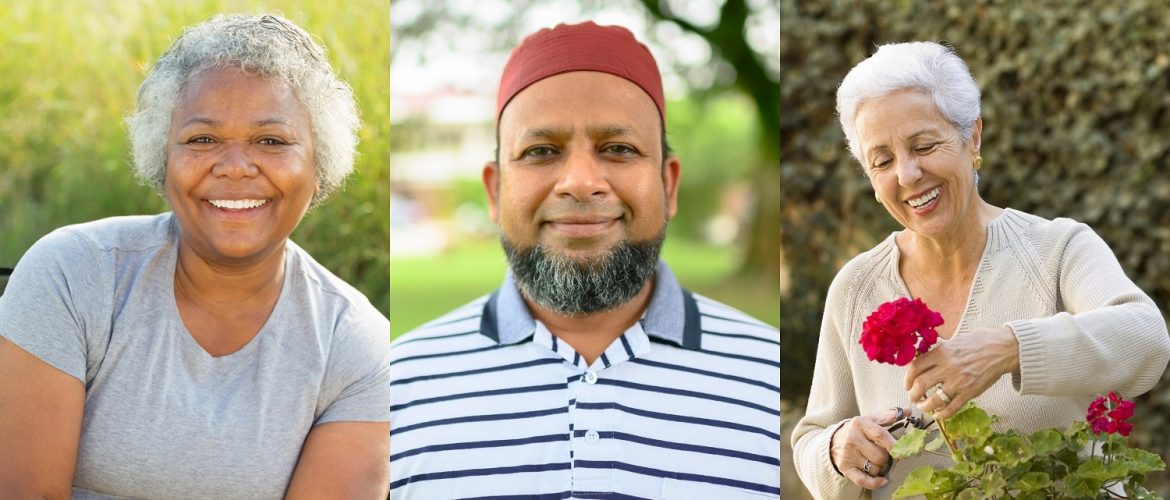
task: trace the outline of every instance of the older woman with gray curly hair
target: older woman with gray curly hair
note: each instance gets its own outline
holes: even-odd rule
[[[276,16],[231,15],[216,17],[186,30],[159,59],[140,88],[138,110],[128,119],[136,174],[166,197],[173,211],[154,216],[117,217],[61,228],[38,241],[19,262],[0,305],[0,497],[147,498],[374,498],[387,496],[389,451],[388,322],[360,293],[323,268],[288,238],[307,211],[337,189],[353,168],[359,121],[352,91],[333,73],[322,48],[302,29]]]
[[[950,49],[932,42],[888,44],[851,70],[838,89],[837,107],[848,144],[874,188],[876,201],[904,228],[845,264],[828,291],[807,412],[793,430],[793,461],[805,485],[819,498],[890,497],[911,471],[923,465],[949,466],[950,457],[923,454],[894,463],[888,453],[895,440],[889,427],[910,414],[926,419],[950,417],[969,400],[1000,418],[1000,426],[1030,432],[1082,420],[1093,395],[1114,390],[1129,398],[1150,390],[1170,360],[1170,338],[1158,307],[1125,274],[1111,250],[1088,226],[1063,218],[1050,220],[984,202],[978,190],[982,128],[979,89],[964,62]],[[942,315],[941,343],[903,367],[869,361],[859,342],[865,318],[881,304],[901,297],[917,297]]]

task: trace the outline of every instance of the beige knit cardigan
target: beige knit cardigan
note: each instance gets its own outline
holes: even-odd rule
[[[1112,390],[1129,398],[1151,390],[1170,361],[1170,337],[1158,307],[1125,275],[1111,249],[1088,226],[1062,217],[1051,221],[1008,208],[989,225],[985,247],[954,336],[969,335],[973,329],[1008,325],[1019,340],[1019,373],[1004,376],[973,401],[1000,419],[999,427],[1029,432],[1048,427],[1064,428],[1071,422],[1083,418],[1093,396]],[[899,255],[894,233],[874,248],[850,260],[836,276],[828,292],[807,411],[792,434],[794,464],[804,484],[818,499],[889,498],[910,472],[923,465],[948,466],[950,459],[924,454],[894,463],[887,486],[869,493],[835,471],[828,457],[832,433],[851,417],[911,404],[902,384],[906,368],[869,361],[859,343],[862,320],[882,303],[909,294],[899,272]]]

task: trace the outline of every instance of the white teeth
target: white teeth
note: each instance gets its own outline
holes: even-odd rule
[[[908,200],[908,203],[914,208],[919,208],[929,202],[935,199],[940,193],[941,187],[937,187],[920,197],[912,200]]]
[[[261,206],[267,203],[269,201],[265,199],[253,200],[250,199],[246,200],[207,200],[213,205],[222,209],[231,209],[238,210],[254,208]]]

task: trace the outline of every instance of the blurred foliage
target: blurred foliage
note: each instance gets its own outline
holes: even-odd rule
[[[759,129],[750,100],[740,93],[729,93],[703,100],[693,99],[673,100],[668,103],[667,125],[668,143],[683,165],[679,189],[680,208],[670,227],[671,235],[694,239],[703,239],[704,224],[711,215],[718,212],[722,187],[749,179],[755,166],[762,161],[760,152],[755,147],[754,141]]]
[[[318,37],[338,73],[353,86],[363,118],[356,172],[345,188],[304,219],[292,238],[330,270],[366,294],[383,313],[388,313],[389,217],[388,117],[389,14],[386,0],[347,1],[344,9],[311,0],[205,0],[182,2],[159,0],[92,2],[81,0],[47,0],[35,2],[7,2],[0,10],[0,75],[0,135],[0,266],[11,267],[35,240],[59,226],[118,215],[159,213],[168,209],[164,200],[136,182],[129,165],[128,141],[122,118],[135,107],[135,95],[148,67],[186,27],[220,12],[279,12]]]
[[[851,67],[873,53],[877,44],[916,40],[944,41],[953,45],[969,65],[983,93],[982,194],[987,201],[1047,217],[1068,217],[1090,224],[1110,245],[1130,277],[1166,312],[1170,305],[1170,179],[1164,173],[1170,161],[1170,91],[1170,5],[1154,0],[1108,3],[1086,1],[1036,2],[901,0],[895,2],[781,0],[781,84],[782,100],[781,127],[782,245],[791,285],[782,297],[781,329],[784,340],[784,398],[799,401],[808,393],[825,292],[836,271],[849,259],[899,228],[872,198],[871,189],[857,162],[849,155],[834,111],[836,88]],[[1150,394],[1140,397],[1136,444],[1168,456],[1170,434],[1155,432],[1170,425],[1170,374]]]

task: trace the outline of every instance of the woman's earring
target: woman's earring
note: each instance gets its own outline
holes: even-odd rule
[[[982,164],[982,159],[980,155],[978,155],[974,158],[973,162],[974,168],[975,170],[979,170],[981,168]]]
[[[881,199],[879,195],[875,192],[874,197],[876,201],[880,204],[881,203]]]

